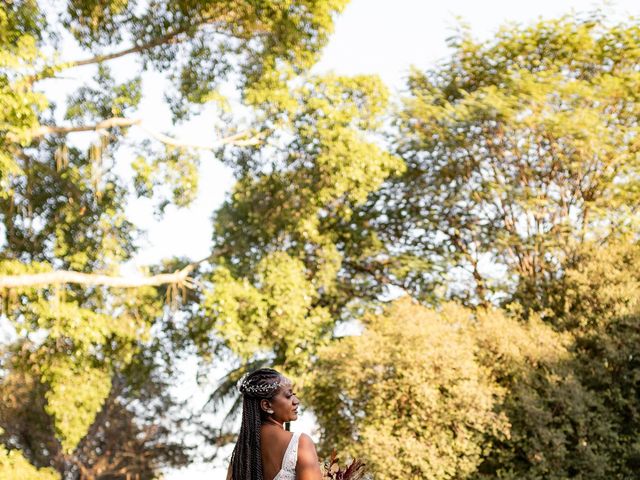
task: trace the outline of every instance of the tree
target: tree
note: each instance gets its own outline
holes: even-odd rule
[[[376,105],[342,91],[344,80],[312,84],[299,102],[296,90],[275,90],[262,105],[277,143],[234,150],[230,159],[239,179],[229,200],[216,214],[216,242],[224,252],[213,274],[202,317],[193,323],[205,354],[227,350],[240,357],[239,364],[213,396],[214,403],[231,397],[234,382],[248,366],[265,362],[281,366],[307,385],[320,384],[327,388],[312,403],[326,437],[325,446],[336,444],[369,461],[380,475],[425,475],[429,468],[416,459],[385,463],[367,448],[349,447],[360,428],[384,428],[358,416],[369,415],[370,398],[348,374],[374,375],[363,362],[345,374],[344,355],[357,349],[359,339],[335,341],[335,324],[359,318],[391,286],[400,287],[422,301],[437,303],[455,296],[474,306],[501,299],[516,313],[510,318],[498,313],[484,335],[469,326],[469,348],[494,348],[495,356],[472,356],[479,368],[493,372],[485,386],[513,397],[494,406],[513,426],[495,433],[488,428],[459,450],[471,460],[466,465],[442,462],[443,475],[503,475],[507,478],[563,477],[582,470],[598,478],[625,472],[607,445],[617,442],[611,407],[602,402],[580,368],[579,338],[552,330],[566,321],[550,297],[561,293],[571,265],[579,264],[582,246],[591,241],[611,242],[637,230],[634,204],[626,201],[635,192],[637,96],[634,89],[638,79],[633,62],[639,33],[634,23],[611,26],[599,15],[585,19],[568,17],[501,31],[496,40],[480,44],[464,34],[455,40],[456,51],[450,61],[427,73],[414,72],[409,82],[411,95],[397,112],[394,152],[404,160],[404,166],[394,157],[371,154],[351,143],[352,132],[341,127],[369,111],[363,108],[356,117],[344,116],[336,104]],[[482,262],[506,271],[506,282],[492,285]],[[369,139],[380,124],[355,124],[359,137]],[[338,410],[347,402],[362,408],[333,420],[328,412]],[[503,331],[513,332],[517,354],[499,342]],[[343,380],[343,384],[306,373],[316,370]],[[388,424],[403,429],[407,418],[391,416]],[[381,343],[361,347],[378,355],[387,346]],[[581,114],[577,123],[566,120],[576,108]],[[572,321],[590,321],[576,311]],[[448,403],[437,413],[448,419]],[[459,269],[467,269],[470,277],[459,277]],[[444,344],[459,344],[454,334]],[[391,350],[408,340],[390,342]],[[393,386],[404,389],[403,376]],[[408,437],[424,435],[409,430]]]
[[[175,298],[178,289],[191,286],[189,277],[202,262],[186,263],[177,259],[151,269],[154,275],[141,279],[122,277],[120,267],[133,258],[139,247],[140,229],[126,217],[129,194],[155,198],[160,215],[167,205],[186,206],[193,200],[198,185],[198,154],[204,147],[215,151],[222,145],[250,145],[261,140],[262,132],[247,131],[220,110],[230,129],[211,133],[218,140],[193,145],[165,133],[153,131],[137,113],[149,74],[163,75],[171,85],[166,98],[175,123],[188,119],[208,102],[226,103],[218,88],[231,81],[248,106],[267,91],[311,67],[331,30],[334,17],[347,1],[178,2],[159,0],[149,2],[74,0],[44,8],[35,0],[14,0],[0,6],[0,150],[0,281],[4,311],[16,334],[18,344],[28,346],[25,355],[35,361],[25,363],[44,416],[66,456],[84,456],[83,465],[90,467],[92,461],[81,448],[90,431],[105,431],[100,414],[124,371],[136,364],[135,357],[153,341],[151,329],[175,314],[165,307],[165,292]],[[82,68],[94,74],[72,89],[64,102],[55,105],[47,95],[60,87],[65,72]],[[138,62],[127,78],[118,78],[109,66],[128,57]],[[116,166],[129,162],[127,149],[135,150],[133,185]],[[68,59],[59,48],[70,43],[85,53],[84,59]],[[88,149],[73,139],[78,132],[89,132],[91,139]],[[56,464],[58,471],[74,476],[64,465]],[[136,432],[131,420],[129,434]],[[9,380],[1,388],[11,388]]]
[[[70,1],[66,12],[58,12],[67,31],[85,49],[100,49],[116,40],[133,43],[131,47],[82,60],[53,63],[38,51],[48,45],[45,41],[55,28],[47,25],[43,14],[34,0],[9,3],[2,11],[6,30],[3,48],[3,60],[9,69],[2,75],[6,91],[4,99],[8,107],[5,120],[4,155],[24,159],[23,149],[50,135],[62,137],[81,131],[111,132],[90,148],[93,160],[105,160],[104,156],[115,152],[122,135],[129,127],[142,124],[142,120],[125,117],[134,111],[141,99],[140,76],[119,84],[110,75],[106,62],[129,55],[138,55],[143,60],[142,71],[153,67],[162,72],[169,71],[176,90],[168,99],[169,103],[183,105],[174,115],[181,120],[205,102],[220,98],[215,90],[232,75],[248,100],[265,95],[264,89],[274,87],[312,64],[332,27],[333,15],[343,8],[345,1],[321,2],[295,2],[254,4],[212,5],[208,2],[175,3],[155,1],[136,14],[133,3],[114,1],[98,6],[92,2]],[[166,182],[174,187],[174,202],[186,205],[194,194],[194,158],[184,151],[174,150],[192,146],[151,131],[152,136],[171,148],[152,163],[140,157],[136,162],[138,193],[150,195],[155,185]],[[41,119],[50,122],[54,118],[38,118],[46,103],[45,95],[32,92],[34,83],[54,78],[62,70],[97,64],[98,70],[94,84],[81,87],[69,100],[65,117],[72,125],[39,125]],[[3,174],[7,195],[13,197],[9,174],[21,172],[19,162],[9,158]],[[59,144],[48,146],[57,161],[67,167],[70,153]],[[254,143],[241,134],[211,144],[215,147],[228,143],[242,145]],[[98,178],[100,172],[94,172],[93,180],[101,180],[109,186],[109,178]]]
[[[561,274],[563,262],[569,261],[577,245],[586,240],[605,242],[625,232],[638,232],[638,126],[638,61],[640,33],[636,18],[614,25],[598,12],[589,16],[568,16],[527,26],[503,27],[493,40],[478,42],[464,30],[451,40],[452,56],[437,67],[423,72],[414,70],[408,81],[408,93],[396,115],[396,132],[392,134],[393,149],[406,163],[405,175],[388,181],[380,192],[371,199],[372,220],[394,256],[387,269],[396,266],[407,287],[425,299],[434,286],[444,283],[447,293],[474,304],[506,298],[517,288],[534,290],[537,284]],[[433,267],[420,274],[402,267],[405,260],[417,261],[426,258]],[[501,280],[492,279],[491,269],[499,271]]]
[[[640,464],[640,452],[635,434],[640,424],[639,408],[640,396],[638,377],[640,370],[637,354],[640,325],[638,317],[639,287],[638,266],[640,251],[637,241],[632,238],[622,238],[605,247],[587,242],[576,254],[572,263],[566,266],[563,277],[543,286],[542,304],[535,306],[545,314],[545,321],[552,324],[557,328],[571,333],[573,340],[572,352],[575,358],[574,375],[597,396],[599,408],[592,407],[602,424],[597,430],[603,438],[607,438],[606,445],[602,450],[607,452],[610,471],[621,478],[632,477]]]
[[[326,455],[336,446],[342,453],[364,460],[375,478],[499,479],[632,478],[638,461],[638,444],[633,432],[637,429],[639,401],[637,379],[639,368],[633,352],[638,336],[637,316],[612,319],[605,331],[576,336],[567,332],[558,332],[535,316],[525,319],[496,310],[475,311],[448,303],[438,310],[428,309],[406,298],[392,303],[384,311],[364,317],[362,334],[340,338],[319,350],[312,377],[302,395],[317,416],[322,435],[321,450]]]
[[[38,355],[30,359],[34,348],[25,345],[8,357],[3,367],[7,373],[0,386],[0,424],[3,430],[0,440],[9,448],[12,455],[21,455],[34,467],[54,466],[63,479],[123,479],[129,477],[147,479],[156,478],[159,465],[177,467],[183,466],[191,459],[191,453],[184,442],[184,429],[181,425],[186,415],[179,411],[183,406],[175,402],[168,393],[168,378],[153,360],[153,354],[141,353],[122,371],[112,377],[111,387],[88,431],[81,430],[82,437],[72,451],[67,451],[58,436],[48,411],[47,396],[48,386],[42,382]],[[87,402],[76,396],[76,408],[67,408],[68,413],[76,415]],[[86,385],[80,384],[79,388],[87,389]]]
[[[203,359],[227,352],[238,366],[213,394],[211,405],[220,410],[234,393],[233,385],[246,370],[266,363],[274,365],[303,382],[317,347],[331,339],[335,326],[359,298],[373,300],[382,289],[372,283],[366,264],[377,254],[377,239],[371,232],[355,229],[357,221],[353,213],[384,180],[402,168],[400,161],[386,152],[375,141],[374,133],[386,109],[388,93],[378,78],[364,76],[352,77],[327,76],[306,78],[284,90],[275,90],[259,104],[263,122],[271,133],[267,145],[236,149],[226,158],[236,169],[238,180],[228,199],[216,213],[214,223],[215,242],[221,254],[211,274],[203,278],[206,282],[201,311],[188,323]]]
[[[464,32],[453,40],[453,58],[430,71],[413,73],[386,143],[379,135],[387,119],[388,93],[377,77],[312,76],[307,74],[346,0],[209,2],[199,1],[72,0],[43,11],[36,0],[13,0],[0,8],[0,284],[3,313],[16,335],[1,364],[2,475],[62,476],[69,479],[134,474],[153,478],[162,466],[183,464],[186,452],[167,435],[175,418],[156,414],[173,404],[166,394],[167,376],[154,377],[156,369],[171,369],[175,354],[196,349],[202,360],[229,358],[234,367],[210,398],[214,409],[221,410],[243,372],[268,362],[301,380],[322,426],[324,449],[337,446],[366,460],[379,478],[606,478],[632,476],[637,464],[637,277],[625,270],[637,264],[638,99],[640,32],[634,20],[613,26],[600,15],[544,21],[526,28],[507,27],[493,40],[479,44]],[[215,215],[212,254],[201,260],[174,258],[149,267],[144,278],[123,275],[121,267],[137,255],[140,230],[126,215],[130,195],[152,198],[160,216],[169,205],[188,206],[196,193],[203,150],[210,150],[234,169],[238,183]],[[166,104],[176,125],[209,105],[228,124],[209,142],[189,143],[168,132],[153,131],[138,112],[150,74],[168,81]],[[58,106],[48,98],[67,73],[83,68],[92,73]],[[432,310],[404,300],[381,308],[393,286],[440,307]],[[240,121],[228,108],[224,82],[232,84],[250,119]],[[59,42],[73,42],[87,57],[73,61],[55,55]],[[339,339],[336,325],[361,319],[362,335]],[[228,422],[212,432],[218,445],[234,438]],[[507,281],[493,285],[483,265],[504,269]],[[124,76],[109,67],[131,57],[140,62]],[[611,263],[599,262],[594,250],[609,245]],[[442,303],[455,296],[474,309]],[[504,300],[505,312],[488,308],[489,302]],[[89,147],[73,140],[81,132],[88,134]],[[123,162],[131,165],[132,179],[120,173]]]
[[[490,431],[508,436],[509,426],[506,417],[496,411],[505,393],[492,379],[488,371],[475,357],[474,337],[469,335],[470,311],[452,305],[441,314],[423,307],[405,298],[388,307],[383,313],[367,316],[363,321],[363,334],[343,338],[322,349],[314,369],[315,374],[304,394],[316,414],[323,434],[321,447],[326,455],[335,445],[341,452],[363,460],[375,478],[386,479],[409,478],[430,478],[437,479],[468,478],[477,468],[487,447],[484,436]]]
[[[575,353],[575,338],[570,334],[557,332],[538,318],[532,317],[525,321],[517,317],[510,318],[502,314],[479,314],[477,327],[473,329],[479,362],[490,370],[492,377],[505,391],[499,410],[507,416],[510,429],[507,437],[496,437],[493,432],[487,432],[492,447],[486,450],[482,463],[470,478],[536,479],[541,478],[557,479],[570,478],[625,478],[627,471],[621,468],[613,445],[617,440],[611,413],[599,391],[593,389],[580,374],[582,361]]]
[[[286,134],[274,145],[235,150],[230,160],[240,178],[231,196],[216,216],[216,242],[224,252],[210,279],[202,317],[193,323],[205,353],[230,351],[242,359],[211,399],[217,402],[231,397],[234,384],[246,368],[265,362],[282,366],[304,382],[304,396],[319,419],[324,454],[335,447],[366,461],[377,478],[501,478],[505,479],[574,478],[630,478],[638,460],[638,447],[631,434],[637,423],[637,363],[635,359],[637,287],[634,238],[637,234],[635,193],[637,173],[637,71],[627,60],[637,54],[638,30],[634,23],[612,26],[599,15],[586,20],[568,18],[504,30],[495,41],[479,44],[462,35],[452,61],[426,74],[416,72],[410,80],[411,95],[399,110],[394,152],[404,159],[404,167],[393,156],[368,154],[353,139],[353,118],[334,111],[340,97],[352,100],[340,78],[334,91],[323,80],[299,101],[287,91],[276,91],[263,108]],[[436,311],[402,302],[362,319],[363,335],[335,339],[335,324],[380,306],[381,292],[396,285],[423,301],[442,305]],[[502,268],[508,276],[503,284],[491,285],[481,262]],[[442,300],[458,296],[472,308],[453,307]],[[608,245],[609,263],[600,260],[601,246]],[[371,131],[355,128],[359,138],[372,139]],[[487,308],[491,301],[503,301],[504,311]],[[577,121],[568,121],[574,109],[580,112]],[[456,276],[461,268],[468,269],[469,277]]]

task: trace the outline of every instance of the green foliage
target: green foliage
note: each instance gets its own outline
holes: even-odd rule
[[[573,385],[578,378],[582,386],[580,391],[574,389],[565,396],[585,398],[584,388],[589,389],[589,410],[582,413],[579,418],[583,424],[589,416],[591,424],[580,431],[584,464],[573,465],[581,472],[592,472],[590,478],[632,478],[640,463],[636,432],[640,426],[638,411],[640,365],[637,356],[637,347],[640,336],[638,317],[638,265],[640,250],[636,242],[628,239],[614,242],[606,248],[592,244],[585,244],[568,265],[562,278],[542,285],[539,292],[522,292],[523,311],[540,309],[545,320],[570,333],[573,337],[571,373]],[[601,458],[599,471],[593,467],[594,461],[584,458],[584,453]],[[569,463],[563,457],[552,467],[560,472]],[[533,297],[543,299],[542,304],[527,300]],[[556,394],[556,404],[567,401]],[[598,433],[589,438],[585,431]],[[558,411],[564,413],[566,408]]]
[[[26,368],[47,386],[43,393],[46,400],[45,412],[49,414],[65,453],[70,454],[88,431],[109,393],[114,369],[123,369],[131,362],[141,342],[149,340],[149,324],[138,315],[146,309],[148,314],[157,315],[159,306],[150,309],[153,302],[162,304],[162,300],[158,301],[152,289],[147,298],[151,305],[136,309],[136,302],[143,301],[144,293],[140,299],[123,295],[113,307],[115,311],[122,311],[116,319],[112,313],[104,313],[81,307],[70,299],[63,300],[54,295],[51,299],[35,298],[19,310],[22,321],[16,324],[28,333],[47,332],[46,340],[31,353],[38,361]]]
[[[637,316],[610,318],[605,327],[578,334],[558,332],[533,315],[525,321],[496,310],[473,311],[447,303],[437,312],[402,299],[378,314],[364,317],[362,334],[342,338],[321,349],[303,394],[318,417],[323,435],[322,446],[325,452],[335,447],[354,457],[363,459],[376,478],[560,479],[571,478],[632,478],[639,459],[635,433],[638,427],[638,376],[640,369],[635,353],[640,333]]]
[[[232,406],[222,427],[227,428],[227,419],[233,419],[240,403],[226,404],[232,379],[253,366],[275,365],[303,382],[317,349],[331,338],[336,324],[353,307],[349,304],[362,296],[372,300],[380,290],[370,287],[367,272],[351,270],[351,265],[363,263],[376,254],[379,243],[371,231],[360,227],[355,211],[386,178],[402,169],[402,163],[382,149],[375,135],[386,109],[388,94],[380,80],[374,77],[313,77],[287,85],[285,75],[274,80],[271,91],[250,91],[247,97],[262,113],[255,129],[269,134],[264,145],[225,152],[227,160],[235,169],[238,180],[228,200],[215,214],[214,237],[218,258],[212,274],[207,279],[211,286],[204,296],[205,309],[189,321],[189,328],[205,360],[217,353],[228,352],[241,363],[211,396],[214,411]]]
[[[16,450],[7,451],[3,446],[0,446],[0,473],[5,480],[58,480],[61,478],[57,472],[51,468],[39,469],[33,466]]]
[[[493,447],[486,455],[473,478],[494,478],[515,479],[610,478],[622,472],[614,462],[615,457],[610,446],[615,437],[607,410],[598,392],[590,388],[580,377],[580,363],[573,352],[573,340],[570,335],[558,333],[534,317],[524,324],[501,315],[484,314],[479,316],[475,334],[480,362],[491,369],[492,376],[506,391],[500,410],[508,416],[510,427],[508,439],[492,438]]]
[[[307,1],[273,0],[230,2],[212,2],[201,0],[186,2],[175,2],[164,0],[153,0],[142,8],[135,8],[136,2],[113,0],[105,2],[74,0],[68,4],[65,25],[81,45],[88,48],[98,45],[112,45],[120,39],[131,37],[133,45],[151,45],[139,53],[143,59],[161,71],[167,71],[174,88],[166,95],[176,119],[185,119],[198,110],[193,106],[207,101],[226,81],[233,80],[239,86],[265,90],[264,81],[280,66],[287,65],[291,72],[300,73],[313,65],[333,28],[334,16],[344,8],[348,0]]]
[[[176,404],[166,391],[169,385],[162,371],[152,360],[155,353],[153,347],[138,353],[123,372],[115,372],[105,380],[112,388],[91,427],[71,453],[64,452],[67,445],[61,444],[51,417],[46,411],[52,404],[45,396],[52,394],[52,390],[40,381],[41,360],[36,352],[28,353],[31,348],[28,343],[23,343],[2,366],[4,372],[0,390],[0,425],[6,429],[0,433],[1,442],[9,449],[21,451],[31,464],[38,467],[52,466],[68,475],[77,475],[79,469],[85,476],[116,475],[124,469],[131,474],[138,474],[143,478],[153,478],[159,463],[181,466],[187,462],[189,449],[182,441],[181,429],[175,415]],[[74,401],[88,395],[91,390],[80,380],[88,377],[87,372],[79,372],[81,379],[75,377],[66,387],[65,397],[56,401],[67,401],[62,417],[68,430],[75,424],[77,433],[81,433],[79,418],[69,416],[75,412]],[[91,416],[85,401],[77,408],[83,415]],[[66,375],[68,369],[62,368],[59,373]],[[75,356],[74,361],[80,365],[79,359]],[[71,396],[77,389],[77,396]],[[74,365],[71,370],[78,370]]]
[[[81,438],[85,436],[95,419],[96,414],[100,411],[111,387],[111,372],[102,368],[92,368],[76,358],[67,356],[53,359],[44,367],[42,380],[49,384],[49,389],[46,395],[47,403],[46,411],[54,418],[55,427],[65,452],[70,453],[74,450]]]
[[[336,314],[350,300],[339,287],[346,252],[344,245],[361,235],[352,251],[354,255],[368,254],[367,247],[375,243],[375,238],[354,230],[353,210],[390,175],[402,168],[400,162],[379,147],[367,132],[379,125],[380,115],[385,111],[387,93],[378,79],[369,77],[350,78],[330,76],[325,78],[311,78],[282,97],[264,99],[260,106],[265,116],[266,127],[273,130],[268,146],[238,152],[229,159],[237,170],[239,179],[229,199],[215,215],[215,241],[223,257],[210,279],[213,291],[206,298],[208,320],[192,322],[191,328],[196,332],[209,331],[225,346],[245,360],[271,352],[278,363],[289,369],[304,370],[313,351],[332,332]]]
[[[378,126],[387,101],[387,93],[378,79],[370,77],[331,77],[313,78],[292,92],[284,103],[279,97],[271,102],[265,100],[260,107],[265,113],[268,127],[277,128],[268,148],[240,152],[231,159],[240,177],[229,200],[216,214],[216,243],[224,247],[235,271],[244,274],[259,262],[266,252],[284,249],[316,271],[311,274],[318,279],[315,286],[330,290],[345,252],[337,245],[362,235],[359,245],[363,250],[376,241],[364,232],[353,231],[353,210],[389,176],[401,170],[401,163],[378,146],[367,132]]]
[[[20,168],[14,158],[16,151],[12,143],[27,144],[31,139],[30,130],[38,125],[38,113],[48,106],[45,95],[33,91],[31,84],[20,76],[33,70],[40,55],[37,44],[44,22],[35,1],[18,1],[0,5],[0,198],[6,197],[8,175],[20,173]]]
[[[497,408],[505,393],[492,379],[487,368],[479,362],[475,355],[474,336],[470,335],[471,311],[449,305],[441,314],[406,300],[400,300],[380,314],[365,317],[363,334],[340,339],[320,351],[313,377],[304,392],[318,418],[323,434],[322,444],[325,451],[335,446],[340,451],[363,460],[375,478],[386,479],[409,478],[430,478],[437,479],[466,478],[477,469],[487,448],[484,442],[487,431],[504,438],[509,435],[509,424]]]
[[[581,241],[611,238],[625,231],[637,232],[638,225],[636,209],[638,186],[638,97],[640,77],[636,67],[640,53],[640,29],[635,20],[613,25],[600,15],[586,17],[566,16],[556,20],[543,20],[529,27],[512,26],[502,29],[494,39],[478,43],[464,32],[452,40],[453,55],[441,65],[425,72],[413,71],[408,81],[409,92],[396,116],[395,150],[408,164],[404,176],[387,184],[375,202],[389,205],[378,225],[392,245],[401,244],[406,254],[433,259],[444,282],[453,269],[464,282],[462,289],[449,282],[449,295],[458,295],[472,303],[488,301],[494,293],[510,293],[518,280],[538,282],[558,273],[559,266]],[[493,285],[481,264],[488,260],[507,272],[507,280]],[[472,295],[468,295],[468,284],[475,287]]]
[[[623,478],[632,478],[640,467],[640,445],[638,441],[637,432],[640,427],[639,401],[640,397],[640,363],[637,352],[640,339],[640,317],[637,313],[611,319],[606,324],[579,336],[576,345],[578,363],[577,369],[584,383],[595,392],[604,406],[600,411],[599,421],[603,424],[600,430],[607,429],[611,434],[603,448],[608,457],[607,467],[610,473],[602,478],[610,478],[614,474],[619,475]]]
[[[588,241],[577,249],[572,257],[565,262],[562,276],[550,279],[537,285],[522,283],[513,298],[519,302],[524,313],[537,311],[550,322],[555,323],[559,328],[583,332],[606,327],[611,320],[638,313],[640,307],[638,293],[640,286],[640,280],[638,273],[640,266],[640,248],[636,242],[629,238],[622,238],[604,246]]]
[[[325,308],[314,305],[318,295],[313,285],[306,277],[304,265],[301,261],[290,257],[286,253],[278,252],[265,257],[257,266],[254,286],[247,281],[234,279],[226,268],[220,267],[216,270],[212,279],[214,289],[206,299],[207,317],[215,319],[212,334],[246,362],[257,354],[275,354],[275,362],[288,370],[304,368],[308,363],[308,356],[316,346],[317,340],[333,321]]]
[[[137,253],[141,231],[126,215],[131,192],[155,199],[161,212],[169,204],[186,207],[196,198],[199,180],[199,157],[190,146],[175,148],[171,137],[144,129],[144,121],[137,118],[147,81],[161,77],[170,83],[164,99],[178,121],[187,119],[206,102],[228,103],[222,92],[235,87],[233,95],[260,94],[265,80],[281,69],[300,74],[314,63],[347,0],[230,2],[152,0],[148,2],[75,0],[47,5],[45,17],[36,0],[16,0],[0,5],[0,273],[10,275],[69,270],[90,274],[119,275]],[[137,437],[159,438],[141,408],[124,415],[123,430],[136,438],[130,441],[101,440],[99,436],[117,422],[106,415],[117,394],[122,402],[138,396],[133,388],[122,390],[118,379],[145,376],[160,361],[171,372],[176,350],[192,342],[187,333],[169,319],[175,315],[165,307],[165,300],[176,298],[175,288],[110,289],[98,286],[63,285],[2,290],[2,312],[16,332],[16,344],[6,348],[0,395],[12,399],[16,378],[29,378],[28,406],[18,417],[3,413],[2,423],[10,432],[1,441],[10,448],[20,448],[35,466],[52,465],[66,478],[78,475],[81,467],[91,471],[98,451],[107,447],[125,452],[117,471],[155,475],[163,462],[185,463],[184,449],[158,448]],[[282,344],[281,356],[295,360],[329,320],[326,308],[315,304],[319,298],[300,257],[265,257],[256,275],[264,285],[254,287],[269,319],[291,342]],[[94,69],[92,78],[75,85],[64,101],[49,102],[48,92],[60,93],[67,70],[74,68]],[[124,79],[114,74],[107,64],[127,55],[139,60]],[[138,382],[163,406],[171,404],[165,396],[166,382]],[[134,163],[135,179],[122,178],[123,165],[131,149],[140,156]],[[59,57],[58,46],[75,40],[80,60]],[[153,139],[124,141],[131,126],[138,126]],[[185,314],[193,314],[199,294],[184,294]],[[161,274],[185,262],[177,259],[148,269]],[[239,129],[231,115],[227,114],[228,131],[211,132],[214,139]],[[234,277],[215,294],[232,296]],[[75,142],[74,134],[87,131],[88,148]],[[325,245],[327,263],[335,263],[333,251]],[[278,302],[291,302],[291,309],[279,312]],[[298,283],[307,287],[303,295],[289,285]],[[153,360],[138,361],[145,351]],[[325,273],[322,281],[330,282],[334,275]],[[145,458],[142,467],[131,458]]]

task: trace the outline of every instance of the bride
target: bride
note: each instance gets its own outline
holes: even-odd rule
[[[314,444],[309,435],[289,432],[284,429],[284,423],[297,420],[299,400],[293,390],[291,381],[273,369],[262,368],[249,374],[240,383],[240,391],[243,397],[243,407],[241,428],[232,456],[226,480],[321,480],[322,476]]]

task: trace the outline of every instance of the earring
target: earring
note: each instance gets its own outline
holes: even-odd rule
[[[274,412],[274,411],[270,409],[266,411],[268,412],[266,413],[273,414]]]

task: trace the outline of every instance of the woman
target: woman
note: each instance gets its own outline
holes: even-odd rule
[[[292,433],[285,430],[284,423],[297,420],[299,401],[292,389],[292,382],[273,369],[258,369],[247,375],[240,384],[240,391],[243,396],[242,424],[237,442],[233,452],[226,480],[321,480],[322,476],[314,443],[306,434]]]

